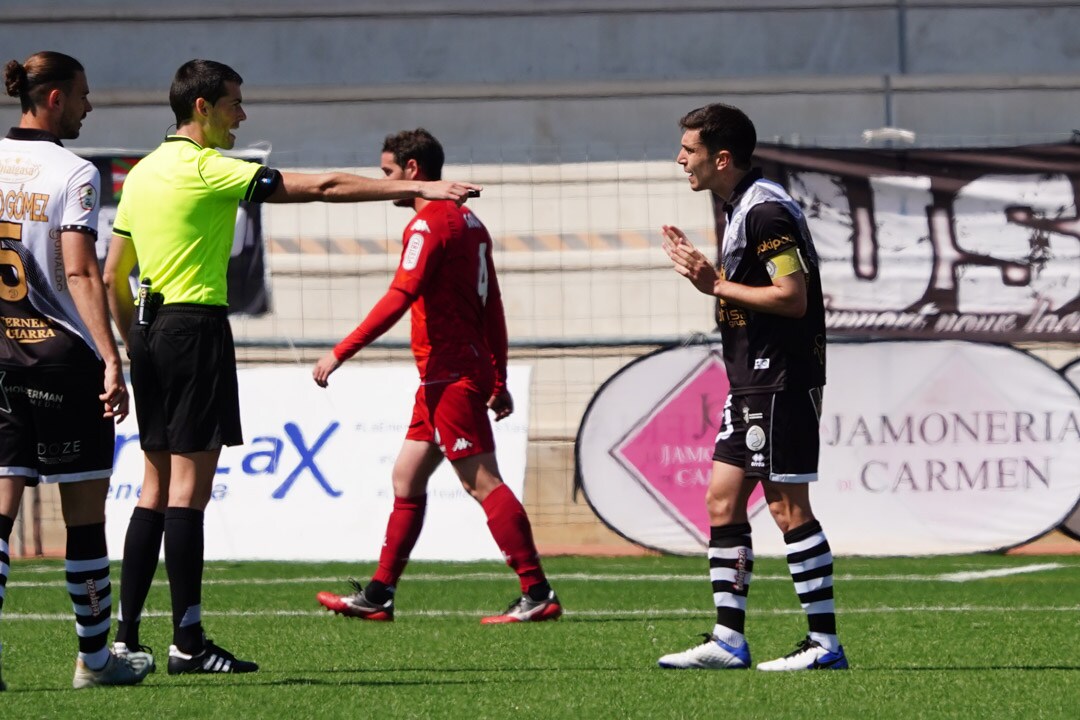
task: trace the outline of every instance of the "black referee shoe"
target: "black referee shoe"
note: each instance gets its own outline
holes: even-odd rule
[[[193,655],[183,653],[175,645],[170,646],[167,671],[171,675],[191,673],[205,674],[210,673],[246,673],[258,671],[257,663],[237,659],[234,655],[214,644],[207,638],[206,643],[202,651]]]

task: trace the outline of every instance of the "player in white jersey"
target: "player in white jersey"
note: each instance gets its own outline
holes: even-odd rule
[[[105,501],[112,469],[115,423],[128,414],[128,397],[117,347],[109,328],[106,300],[95,248],[101,183],[96,167],[63,147],[60,140],[77,138],[83,120],[92,108],[84,68],[72,57],[56,52],[38,52],[22,63],[13,60],[3,68],[7,94],[20,100],[22,119],[0,142],[0,410],[0,608],[2,612],[10,558],[9,541],[24,488],[43,482],[58,483],[67,535],[65,562],[67,586],[73,605],[78,648],[73,688],[135,684],[153,668],[153,656],[138,652],[120,658],[107,648],[112,601],[105,533]]]

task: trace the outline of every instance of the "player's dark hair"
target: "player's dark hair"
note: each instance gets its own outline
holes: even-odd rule
[[[737,108],[726,104],[714,103],[694,110],[686,114],[680,121],[680,126],[685,130],[698,130],[702,141],[710,155],[722,150],[730,151],[736,168],[745,170],[750,168],[752,155],[756,145],[756,130],[747,115]]]
[[[440,180],[445,157],[443,149],[438,140],[429,132],[422,128],[412,130],[404,131],[386,136],[382,150],[392,154],[397,165],[404,167],[408,160],[415,160],[426,180]]]
[[[23,113],[31,112],[44,101],[49,92],[56,88],[66,93],[71,91],[73,81],[78,73],[85,72],[83,66],[74,58],[65,54],[53,51],[42,51],[32,55],[23,63],[13,60],[9,61],[4,68],[4,79],[6,90],[8,95],[19,99]]]
[[[183,64],[176,72],[170,87],[169,100],[178,128],[192,119],[196,100],[201,97],[212,105],[228,93],[225,83],[230,82],[240,85],[243,81],[240,75],[230,67],[222,63],[210,60],[194,59]]]

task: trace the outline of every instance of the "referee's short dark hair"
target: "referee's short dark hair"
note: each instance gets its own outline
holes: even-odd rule
[[[243,83],[241,76],[229,66],[219,62],[209,60],[193,59],[183,64],[176,72],[170,88],[169,101],[178,127],[192,119],[196,100],[201,97],[212,104],[228,93],[225,82],[233,82],[239,85]]]
[[[415,160],[426,180],[441,180],[441,173],[445,158],[443,148],[437,139],[429,132],[421,127],[414,130],[403,131],[386,136],[383,147],[382,152],[392,154],[396,164],[403,168],[410,159]]]
[[[736,107],[720,103],[715,103],[694,110],[686,114],[680,121],[680,126],[685,130],[698,130],[702,142],[711,155],[723,149],[731,153],[735,166],[741,169],[750,169],[753,152],[756,146],[756,130],[748,116]]]

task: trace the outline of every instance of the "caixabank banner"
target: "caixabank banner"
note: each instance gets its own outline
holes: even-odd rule
[[[419,379],[412,364],[377,365],[354,361],[334,373],[326,390],[314,385],[309,367],[265,367],[238,371],[244,444],[223,449],[205,518],[205,554],[207,559],[308,560],[377,560],[393,501],[391,471],[409,424]],[[442,462],[429,483],[425,526],[412,555],[414,559],[449,560],[503,559],[491,537],[482,508],[462,487],[449,463]],[[117,425],[115,469],[106,504],[108,546],[123,549],[125,531],[142,483],[143,457],[139,444],[137,419],[134,414]],[[508,369],[508,387],[515,401],[515,413],[494,425],[497,458],[504,482],[520,499],[524,485],[528,432],[530,367],[512,364]]]
[[[838,150],[759,145],[755,159],[767,177],[781,183],[803,207],[819,254],[830,337],[956,338],[998,342],[1076,339],[1080,334],[1080,144],[1064,143],[1010,148],[938,150]],[[715,215],[721,238],[725,215],[717,203]]]
[[[1010,347],[957,341],[884,341],[831,344],[820,429],[821,451],[819,479],[810,490],[813,506],[837,554],[912,555],[990,551],[1020,545],[1060,525],[1080,501],[1080,394],[1066,379],[1039,359]],[[589,406],[577,435],[577,483],[598,516],[616,532],[644,546],[671,553],[697,554],[707,546],[709,523],[704,504],[716,434],[720,428],[728,386],[718,346],[699,345],[664,349],[629,364],[604,384]],[[783,556],[785,548],[759,486],[748,502],[756,553]]]

